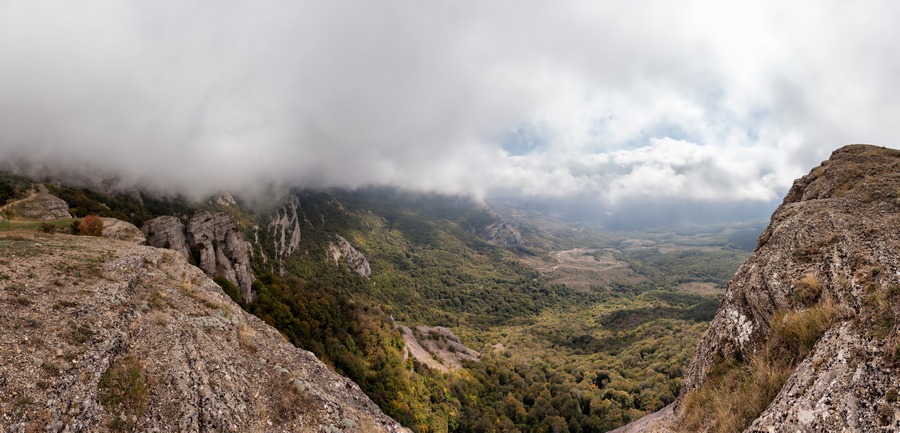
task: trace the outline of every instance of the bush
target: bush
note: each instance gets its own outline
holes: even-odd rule
[[[95,215],[88,215],[81,222],[78,226],[78,234],[83,235],[94,236],[101,237],[103,230],[103,220],[99,217]]]
[[[49,223],[45,222],[44,222],[40,225],[39,230],[44,233],[54,233],[56,230],[55,226]]]

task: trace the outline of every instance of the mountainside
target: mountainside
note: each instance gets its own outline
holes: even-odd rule
[[[70,213],[79,218],[95,213],[104,217],[104,233],[130,239],[144,235],[150,245],[172,249],[174,255],[203,269],[236,304],[278,330],[293,345],[313,352],[328,368],[353,380],[384,412],[416,432],[521,431],[605,432],[675,401],[692,350],[714,312],[726,280],[748,254],[737,247],[731,229],[705,227],[662,229],[652,233],[611,234],[586,227],[563,224],[539,227],[503,219],[487,207],[464,198],[376,189],[360,191],[295,191],[267,207],[249,207],[225,193],[198,204],[132,190],[128,194],[56,184],[47,189],[68,203]],[[36,185],[32,180],[0,175],[6,198],[24,198]],[[43,229],[40,221],[13,221],[12,228]],[[50,229],[70,229],[75,220],[58,220]],[[141,232],[113,218],[130,221],[143,227]]]
[[[674,415],[665,420],[681,431],[814,432],[894,432],[900,430],[900,373],[900,331],[900,164],[900,151],[861,145],[851,145],[840,149],[808,175],[796,181],[760,238],[754,254],[742,265],[729,284],[722,304],[699,345],[685,377]],[[648,431],[666,430],[666,421],[644,428]]]
[[[15,231],[0,235],[0,255],[3,264],[0,318],[0,385],[4,391],[0,401],[0,419],[5,431],[127,431],[137,426],[139,431],[302,431],[317,432],[358,431],[367,432],[404,430],[368,399],[355,383],[334,373],[310,353],[293,347],[275,330],[233,303],[211,279],[176,252],[97,237]]]

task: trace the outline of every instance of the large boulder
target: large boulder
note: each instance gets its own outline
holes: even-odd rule
[[[142,231],[132,224],[115,218],[110,218],[102,218],[103,224],[103,237],[127,241],[142,245],[146,243],[146,239]]]

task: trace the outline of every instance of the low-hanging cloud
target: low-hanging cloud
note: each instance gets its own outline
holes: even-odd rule
[[[29,168],[118,177],[122,183],[200,196],[230,189],[251,196],[275,185],[319,187],[383,185],[484,197],[503,195],[589,200],[608,206],[642,200],[767,203],[778,199],[792,182],[840,145],[861,141],[893,146],[893,129],[900,112],[898,8],[891,4],[845,5],[841,3],[803,2],[734,5],[717,2],[392,2],[328,1],[210,3],[196,0],[149,2],[52,2],[0,1],[0,150],[6,163],[24,161]]]

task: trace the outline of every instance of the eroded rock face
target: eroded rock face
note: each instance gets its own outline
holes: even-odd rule
[[[344,238],[336,234],[334,238],[329,244],[329,250],[336,265],[342,259],[346,262],[351,271],[355,272],[364,277],[368,278],[371,274],[371,269],[369,263],[363,254],[357,250]]]
[[[185,227],[181,220],[173,216],[161,216],[145,222],[141,230],[146,238],[147,244],[156,247],[170,249],[176,251],[186,259],[190,257],[190,250],[186,240]]]
[[[53,195],[48,193],[42,188],[39,192],[12,205],[13,211],[18,217],[27,219],[40,220],[49,220],[68,219],[73,216],[68,212],[69,208],[68,204],[63,200]]]
[[[275,259],[281,262],[295,252],[300,245],[301,237],[300,220],[298,214],[300,208],[300,204],[299,200],[296,196],[292,195],[287,202],[276,213],[270,221],[267,227],[268,234],[274,245],[275,253]]]
[[[37,431],[106,432],[120,414],[128,416],[120,430],[158,432],[333,432],[407,432],[385,414],[351,381],[334,373],[309,352],[293,347],[275,330],[234,304],[210,278],[173,251],[93,237],[60,235],[28,240],[34,233],[22,233],[12,242],[2,242],[3,257],[15,257],[4,270],[7,285],[17,290],[0,290],[0,388],[0,418],[4,432]],[[121,406],[102,398],[102,379],[122,365],[130,365],[138,378],[119,386],[133,399]],[[86,272],[75,264],[91,263],[92,272]]]
[[[816,298],[833,300],[840,310],[840,316],[791,375],[787,383],[771,404],[747,431],[900,431],[900,407],[895,396],[900,389],[900,345],[900,309],[900,299],[893,291],[900,293],[900,151],[854,144],[835,151],[831,158],[806,176],[796,181],[782,204],[773,215],[769,227],[761,234],[756,251],[741,267],[729,284],[721,307],[698,346],[683,383],[682,394],[702,385],[717,359],[747,359],[770,339],[774,320],[779,312],[798,311],[805,307],[801,290],[806,281],[814,281],[820,291]]]
[[[238,285],[241,289],[243,298],[248,302],[253,301],[252,284],[254,280],[250,264],[251,245],[245,239],[242,233],[238,230],[237,221],[230,215],[223,213],[213,214],[202,209],[193,215],[186,229],[186,239],[192,253],[196,254],[199,267],[205,271],[208,275],[221,276]]]

